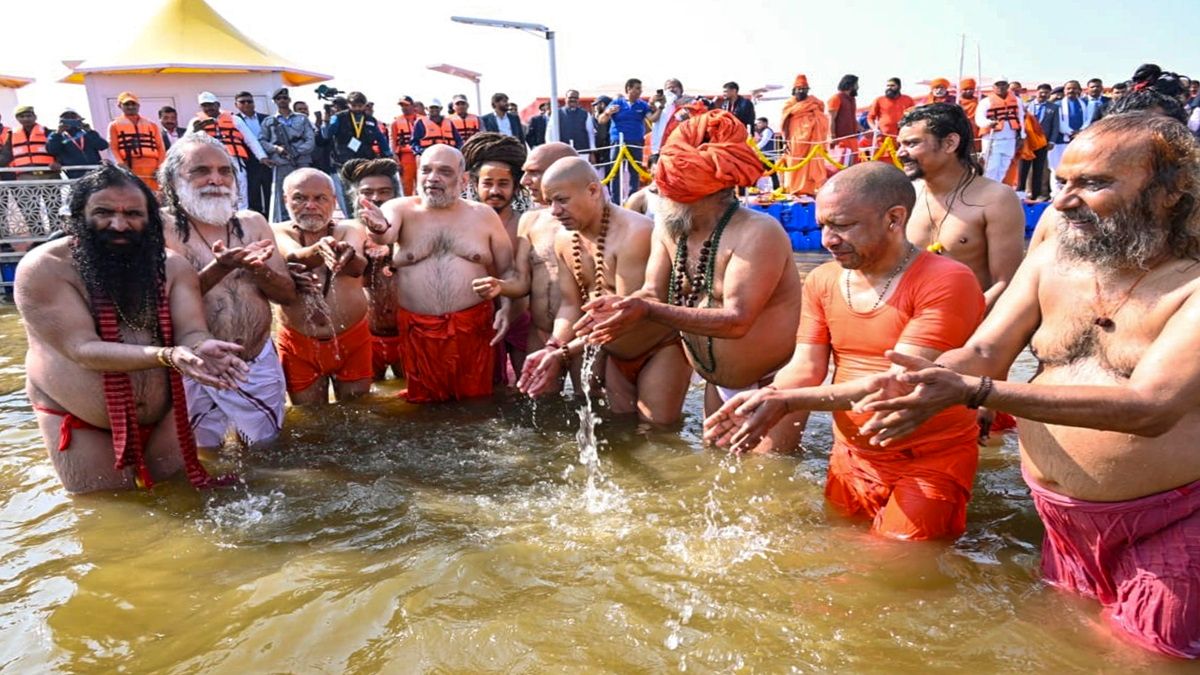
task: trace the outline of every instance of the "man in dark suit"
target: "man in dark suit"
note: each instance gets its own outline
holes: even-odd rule
[[[549,103],[544,103],[539,106],[539,114],[531,119],[528,126],[528,131],[526,135],[526,140],[530,148],[536,147],[545,143],[549,117]]]
[[[513,136],[523,143],[526,139],[519,116],[515,113],[508,112],[509,100],[505,93],[494,93],[491,99],[492,112],[482,116],[481,120],[484,131],[489,131]]]
[[[246,160],[246,174],[248,190],[248,208],[269,218],[272,187],[272,168],[261,163],[252,153]],[[269,115],[256,112],[254,96],[246,90],[236,94],[235,103],[238,110],[235,115],[241,118],[257,139],[261,139],[261,124]]]
[[[723,85],[724,97],[718,101],[718,107],[731,113],[745,126],[754,126],[756,119],[754,104],[750,100],[740,97],[739,86],[736,82],[730,81]]]
[[[1106,113],[1112,102],[1110,97],[1103,95],[1103,84],[1101,79],[1097,78],[1093,78],[1087,82],[1087,96],[1082,99],[1085,111],[1085,126],[1090,124],[1102,118]]]
[[[1026,113],[1036,118],[1048,142],[1046,146],[1036,151],[1033,160],[1020,160],[1018,185],[1021,190],[1026,190],[1030,199],[1037,201],[1046,201],[1051,197],[1047,171],[1047,157],[1059,135],[1058,131],[1060,111],[1058,105],[1050,100],[1051,85],[1043,83],[1038,86],[1035,99],[1026,105]],[[1027,177],[1029,182],[1027,187]]]

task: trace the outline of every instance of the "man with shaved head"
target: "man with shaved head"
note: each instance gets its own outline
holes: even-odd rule
[[[1085,129],[1067,148],[1057,175],[1063,182],[1053,204],[1062,215],[1057,234],[1030,254],[1010,288],[967,344],[932,361],[897,356],[895,362],[913,371],[897,377],[894,395],[863,407],[877,416],[863,428],[884,449],[906,446],[908,430],[946,407],[969,399],[1018,416],[1022,471],[1046,530],[1041,559],[1042,576],[1050,585],[1099,600],[1115,630],[1139,645],[1175,657],[1200,659],[1200,453],[1195,452],[1200,429],[1200,330],[1200,152],[1187,127],[1165,116],[1143,112],[1108,116]],[[991,381],[1006,371],[1029,344],[1042,367],[1030,383]]]
[[[705,422],[705,437],[736,450],[789,450],[797,444],[811,410],[833,411],[834,437],[825,495],[842,513],[872,518],[872,531],[888,537],[918,540],[958,536],[965,530],[966,512],[977,462],[975,414],[962,405],[950,408],[920,427],[905,443],[886,450],[872,447],[858,429],[870,416],[852,411],[856,402],[878,389],[893,367],[885,354],[890,350],[933,360],[945,350],[962,346],[985,312],[983,294],[971,269],[949,258],[919,250],[905,238],[905,225],[915,202],[915,192],[905,174],[889,164],[870,162],[839,172],[817,193],[816,216],[822,228],[822,243],[836,259],[817,268],[806,277],[801,318],[793,357],[768,388],[735,396]],[[831,384],[824,384],[831,358],[835,368]]]
[[[322,405],[328,403],[330,382],[337,401],[361,396],[369,391],[373,373],[371,335],[367,314],[368,308],[362,276],[366,266],[365,235],[353,221],[335,222],[332,216],[336,205],[334,184],[329,175],[313,168],[301,168],[289,174],[284,182],[283,192],[291,220],[272,224],[278,249],[288,262],[303,266],[311,283],[300,289],[301,297],[297,302],[281,307],[278,341],[288,393],[294,405]]]
[[[652,248],[643,288],[628,298],[605,296],[589,302],[579,330],[589,332],[589,339],[602,344],[617,339],[646,319],[680,332],[690,363],[706,382],[705,411],[711,413],[740,391],[767,385],[792,354],[801,301],[801,285],[787,235],[773,218],[740,206],[733,188],[755,184],[763,167],[746,141],[747,131],[732,114],[718,109],[692,118],[681,124],[664,145],[654,176],[659,193]]]
[[[545,348],[529,356],[519,386],[533,397],[545,392],[573,358],[583,352],[585,342],[576,339],[574,324],[583,316],[584,303],[599,297],[624,297],[642,288],[651,247],[652,220],[610,203],[591,164],[577,157],[560,159],[544,174],[541,187],[552,216],[563,226],[555,241],[561,299],[552,337]],[[606,396],[613,413],[636,412],[640,419],[657,424],[675,424],[679,419],[691,372],[681,346],[678,332],[662,324],[644,320],[622,336],[603,345],[607,357],[604,378]]]
[[[398,297],[397,325],[403,340],[401,353],[408,386],[405,396],[412,403],[425,403],[488,396],[493,392],[493,347],[503,339],[508,327],[509,299],[504,297],[499,310],[494,312],[492,300],[482,299],[473,288],[473,280],[487,276],[505,278],[512,264],[512,245],[499,217],[491,206],[462,199],[466,175],[463,154],[449,145],[435,145],[422,152],[418,169],[418,195],[392,200],[380,207],[364,202],[358,214],[376,244],[395,245],[394,259]]]
[[[526,348],[526,354],[541,350],[552,334],[561,299],[558,284],[558,265],[554,247],[555,237],[562,228],[559,222],[545,206],[541,189],[542,175],[558,159],[580,156],[571,146],[565,143],[554,142],[541,145],[530,151],[521,170],[520,183],[527,191],[536,208],[522,215],[518,223],[514,263],[509,278],[502,280],[495,277],[482,277],[474,281],[474,288],[484,298],[491,299],[499,295],[514,299],[528,296],[530,317],[533,330],[529,330]]]

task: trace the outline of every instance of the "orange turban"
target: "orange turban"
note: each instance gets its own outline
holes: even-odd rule
[[[964,78],[960,83],[960,89],[976,89],[977,85],[976,80],[972,78]]]
[[[931,89],[941,87],[949,89],[950,83],[947,79],[943,78],[938,78],[931,81],[930,85]],[[974,84],[972,81],[972,85]]]
[[[801,87],[808,88],[809,84],[807,78],[805,74],[800,74],[796,76],[793,84],[793,88],[797,88]]]
[[[675,129],[661,149],[654,176],[659,193],[676,202],[691,203],[728,188],[753,185],[762,174],[764,168],[757,155],[747,143],[746,127],[729,112],[717,109],[688,119]]]

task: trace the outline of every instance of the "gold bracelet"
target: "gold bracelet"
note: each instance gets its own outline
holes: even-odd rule
[[[169,368],[172,367],[171,363],[167,357],[168,347],[162,347],[157,350],[156,357],[160,366]]]

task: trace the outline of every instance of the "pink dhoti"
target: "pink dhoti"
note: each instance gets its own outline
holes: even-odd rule
[[[1067,497],[1042,487],[1026,474],[1035,506],[1045,526],[1041,571],[1047,584],[1099,599],[1113,625],[1131,640],[1148,649],[1180,658],[1200,658],[1200,481],[1157,494],[1121,502],[1090,502]]]

